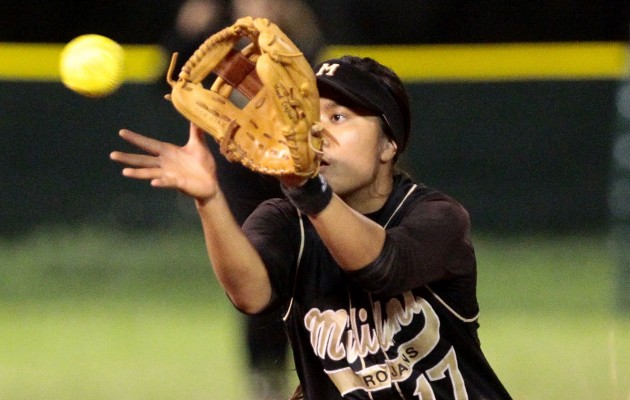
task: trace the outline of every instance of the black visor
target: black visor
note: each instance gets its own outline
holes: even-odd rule
[[[405,129],[402,115],[398,104],[388,88],[382,83],[378,79],[342,59],[332,59],[319,64],[315,69],[318,87],[321,93],[333,93],[350,102],[349,106],[356,105],[383,118],[390,131],[391,136],[401,152],[404,147]]]

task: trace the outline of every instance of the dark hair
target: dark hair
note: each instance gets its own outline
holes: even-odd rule
[[[360,57],[347,55],[340,58],[342,60],[371,75],[385,85],[395,100],[400,110],[403,119],[404,127],[402,146],[399,146],[398,153],[402,153],[407,145],[410,133],[411,123],[410,101],[406,88],[397,74],[390,68],[369,57]],[[389,129],[385,129],[386,134],[391,140],[393,134]]]

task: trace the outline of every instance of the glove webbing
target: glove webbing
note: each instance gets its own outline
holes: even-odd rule
[[[241,52],[234,49],[231,49],[224,59],[217,65],[213,72],[225,80],[229,84],[251,100],[255,95],[261,89],[263,85],[255,69],[256,64],[243,55]]]

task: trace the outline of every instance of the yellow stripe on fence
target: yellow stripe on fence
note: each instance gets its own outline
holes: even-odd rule
[[[322,54],[322,60],[348,54],[371,57],[393,68],[404,81],[462,81],[567,79],[617,79],[626,75],[627,44],[619,42],[583,42],[579,43],[544,43],[457,45],[334,46],[327,47]],[[54,81],[59,80],[58,59],[64,44],[10,43],[0,43],[0,80]],[[123,45],[126,55],[126,80],[133,82],[150,82],[163,78],[169,56],[159,45]]]
[[[579,43],[501,44],[467,45],[421,45],[399,46],[330,46],[322,55],[322,59],[334,58],[346,54],[371,57],[392,68],[406,81],[471,80],[475,81],[496,80],[583,79],[615,79],[624,76],[626,72],[627,44],[614,42],[585,42]]]
[[[59,56],[65,44],[17,43],[0,43],[0,80],[31,81],[59,81]],[[161,47],[156,45],[123,45],[125,52],[125,80],[131,82],[152,82],[165,76],[165,72],[167,56]]]

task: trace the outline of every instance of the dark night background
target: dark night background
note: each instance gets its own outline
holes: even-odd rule
[[[630,2],[618,0],[511,0],[396,0],[309,0],[310,4],[318,16],[327,41],[336,44],[373,43],[464,43],[570,41],[618,41],[627,39]],[[94,31],[124,43],[154,43],[159,41],[167,28],[171,26],[180,1],[168,0],[121,0],[89,1],[70,0],[30,1],[3,1],[0,10],[0,41],[35,42],[65,42],[82,33]]]
[[[502,82],[415,82],[409,86],[414,108],[415,139],[406,155],[415,178],[457,197],[470,209],[475,226],[481,229],[522,230],[605,228],[609,222],[608,197],[616,94],[619,83],[617,79],[574,80],[554,80]],[[48,223],[114,220],[124,226],[148,226],[181,219],[175,211],[182,201],[173,193],[151,191],[149,187],[120,178],[119,168],[107,159],[107,153],[121,145],[115,133],[122,126],[177,143],[185,136],[186,123],[163,98],[167,85],[128,84],[108,98],[90,101],[67,90],[58,82],[22,82],[0,81],[0,173],[1,233],[19,231]],[[627,41],[630,16],[630,2],[611,0],[545,1],[465,0],[310,0],[328,44],[464,44],[469,43]],[[37,42],[64,43],[83,33],[99,33],[126,44],[161,44],[172,27],[180,1],[169,0],[49,1],[1,1],[0,6],[0,42]]]

